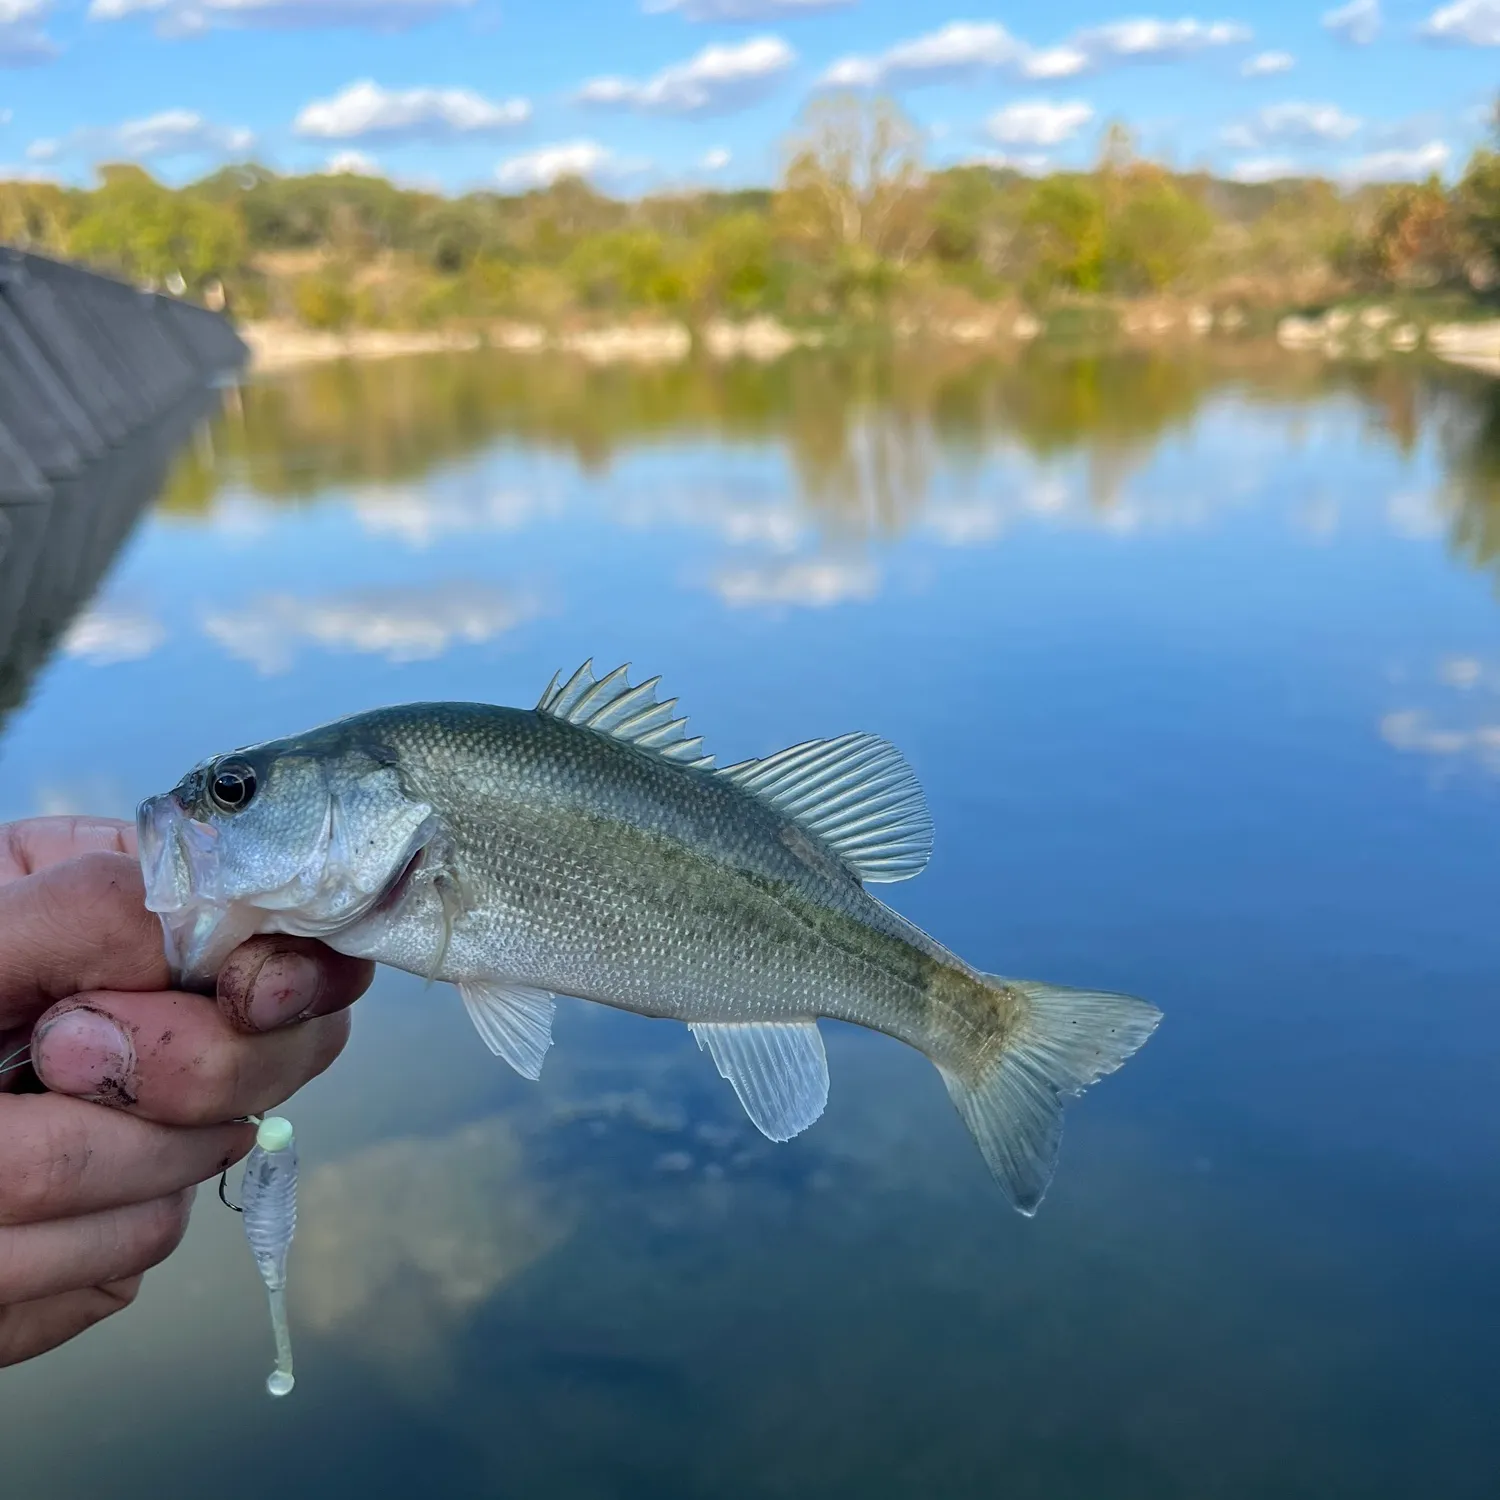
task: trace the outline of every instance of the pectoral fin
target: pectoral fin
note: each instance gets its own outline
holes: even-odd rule
[[[731,1083],[753,1124],[772,1141],[787,1141],[808,1127],[822,1114],[828,1097],[829,1079],[825,1049],[815,1020],[784,1022],[731,1023],[689,1023],[701,1049],[708,1051],[720,1074]]]
[[[501,980],[460,982],[458,989],[476,1029],[492,1053],[503,1058],[523,1076],[533,1080],[539,1077],[545,1055],[550,1046],[554,999],[550,992]]]

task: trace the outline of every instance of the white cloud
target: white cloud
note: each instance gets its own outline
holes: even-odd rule
[[[593,140],[581,139],[575,141],[551,144],[507,158],[496,167],[496,177],[502,186],[519,190],[545,187],[564,177],[591,177],[620,172],[620,160],[607,148]]]
[[[385,90],[369,79],[353,83],[332,98],[311,102],[298,113],[293,129],[301,136],[331,139],[446,137],[491,133],[512,128],[530,119],[531,105],[521,97],[493,102],[468,89],[421,87],[395,91]]]
[[[1340,177],[1351,182],[1371,182],[1426,178],[1445,169],[1451,157],[1451,148],[1442,140],[1432,140],[1418,147],[1380,151],[1368,154],[1343,164],[1339,171]]]
[[[1329,103],[1285,102],[1264,107],[1247,122],[1228,127],[1222,134],[1226,143],[1238,149],[1255,149],[1271,142],[1329,143],[1346,140],[1359,130],[1363,122]]]
[[[1203,22],[1190,18],[1173,21],[1143,18],[1112,23],[1080,32],[1075,40],[1076,45],[1096,59],[1107,57],[1126,59],[1178,58],[1210,48],[1243,43],[1252,36],[1250,28],[1238,22]]]
[[[795,561],[723,571],[714,579],[714,589],[725,603],[735,608],[792,606],[823,608],[852,600],[871,600],[878,594],[880,579],[873,565],[863,562],[845,562],[828,559]]]
[[[278,28],[357,27],[386,32],[399,31],[467,8],[474,0],[91,0],[87,16],[95,21],[114,21],[136,16],[155,17],[158,31],[167,36],[197,35],[214,28],[268,27]]]
[[[380,176],[381,169],[377,160],[367,153],[354,149],[346,149],[334,153],[328,158],[325,167],[325,172],[330,175],[348,174],[366,176]]]
[[[1251,38],[1250,29],[1238,22],[1138,18],[1081,30],[1061,45],[1038,49],[1018,38],[997,22],[951,22],[935,31],[897,44],[879,55],[852,55],[835,62],[819,80],[827,87],[873,87],[890,83],[938,82],[984,72],[1002,72],[1033,79],[1063,78],[1114,63],[1180,58],[1206,49],[1241,43]]]
[[[1500,0],[1456,0],[1452,3],[1435,11],[1422,26],[1422,33],[1432,39],[1452,43],[1486,47],[1500,47]]]
[[[1381,720],[1379,728],[1382,739],[1398,752],[1450,757],[1473,757],[1492,771],[1500,772],[1500,724],[1478,724],[1468,728],[1445,728],[1435,725],[1430,714],[1424,709],[1403,709],[1388,714]]]
[[[740,44],[708,46],[686,62],[669,66],[645,81],[613,76],[590,79],[578,90],[577,99],[584,104],[675,114],[698,114],[734,109],[754,102],[768,93],[796,61],[796,54],[781,38],[765,35]]]
[[[132,157],[168,156],[204,152],[243,153],[254,144],[255,136],[248,129],[216,126],[195,112],[186,110],[168,110],[137,121],[125,122],[110,133],[111,145]]]
[[[1324,13],[1321,24],[1329,31],[1352,45],[1365,46],[1373,42],[1381,29],[1383,20],[1379,0],[1350,0],[1346,4]]]
[[[444,535],[519,531],[561,512],[557,497],[517,489],[475,493],[466,487],[455,489],[429,485],[418,488],[371,486],[356,492],[351,503],[358,525],[370,534],[394,536],[415,550],[425,550]]]
[[[691,22],[758,22],[785,19],[843,8],[853,4],[855,0],[646,0],[642,7],[647,14],[675,12]]]
[[[256,136],[247,129],[215,125],[194,111],[175,109],[112,127],[78,129],[63,139],[43,138],[32,142],[26,152],[31,161],[50,162],[67,153],[85,153],[96,159],[109,156],[125,159],[163,158],[195,154],[240,155],[252,149]]]
[[[1060,45],[1052,48],[1029,52],[1023,61],[1022,71],[1027,78],[1042,79],[1069,77],[1084,71],[1091,66],[1090,56],[1075,45]]]
[[[0,66],[18,66],[45,61],[57,55],[58,48],[44,30],[44,24],[51,10],[51,0],[0,0]]]
[[[1083,101],[1056,102],[1044,100],[1015,102],[993,113],[986,122],[986,130],[990,137],[1002,145],[1054,146],[1071,139],[1094,117],[1094,109]]]
[[[714,147],[704,153],[700,160],[701,169],[708,172],[718,172],[728,166],[732,158],[731,153],[726,147]]]
[[[823,76],[822,83],[832,87],[873,87],[889,81],[912,82],[947,78],[975,72],[1019,68],[1031,50],[999,23],[951,22],[936,31],[895,45],[884,53],[873,57],[850,56],[835,62]]]
[[[230,655],[251,665],[264,676],[289,670],[304,647],[312,646],[335,652],[369,654],[397,664],[437,659],[456,645],[485,643],[536,617],[542,610],[536,596],[512,593],[480,585],[450,584],[415,588],[391,588],[323,598],[299,598],[285,594],[261,597],[239,610],[210,611],[203,619],[204,632]]]
[[[1245,61],[1240,70],[1243,77],[1258,77],[1275,75],[1290,71],[1295,65],[1295,59],[1292,54],[1282,51],[1267,51],[1255,55]]]
[[[152,654],[168,638],[164,626],[152,615],[134,610],[100,607],[78,617],[67,630],[62,642],[62,649],[65,654],[93,665],[110,665],[144,658]]]
[[[1232,167],[1231,174],[1235,180],[1249,183],[1273,181],[1300,175],[1298,165],[1293,159],[1285,157],[1258,157],[1241,160]]]

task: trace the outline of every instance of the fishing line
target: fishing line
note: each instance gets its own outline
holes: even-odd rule
[[[12,1071],[28,1066],[31,1062],[30,1047],[28,1043],[0,1061],[0,1077]]]

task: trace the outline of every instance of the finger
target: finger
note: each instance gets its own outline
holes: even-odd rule
[[[167,1125],[202,1125],[226,1122],[277,1106],[329,1066],[348,1040],[349,1020],[347,1010],[253,1037],[234,1030],[214,1004],[201,996],[172,992],[143,994],[96,992],[66,1002],[43,1017],[33,1035],[33,1068],[49,1090],[110,1104]]]
[[[0,1308],[0,1368],[26,1360],[58,1346],[105,1318],[129,1306],[138,1293],[142,1277],[134,1276],[119,1281]]]
[[[230,955],[217,978],[217,1000],[223,1014],[237,1030],[253,1033],[266,1032],[293,1021],[334,1013],[355,1002],[368,988],[374,976],[374,965],[366,960],[350,958],[309,939],[270,935],[251,938]]]
[[[84,991],[106,987],[124,990],[162,990],[171,982],[157,917],[145,910],[142,878],[136,861],[121,854],[96,852],[66,861],[0,887],[0,1029],[27,1023],[53,1002]]]
[[[0,1098],[0,1138],[6,1145],[0,1156],[0,1226],[66,1218],[156,1199],[213,1178],[247,1154],[254,1140],[253,1126],[234,1124],[191,1129],[169,1127],[57,1093]]]
[[[123,853],[135,859],[137,852],[136,830],[133,825],[116,819],[61,816],[36,818],[0,825],[0,882],[21,878],[45,868],[90,852]]]
[[[187,1226],[193,1194],[189,1190],[145,1203],[134,1204],[76,1218],[0,1229],[0,1307],[97,1286],[140,1274],[167,1257],[180,1242]]]

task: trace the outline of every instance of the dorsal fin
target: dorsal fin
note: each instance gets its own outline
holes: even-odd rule
[[[702,753],[702,737],[688,737],[685,732],[686,717],[674,717],[676,699],[658,701],[655,694],[661,678],[652,678],[632,688],[627,681],[628,663],[596,680],[589,659],[563,683],[556,673],[537,705],[537,711],[654,752],[676,763],[697,767],[712,767],[713,757]]]
[[[925,867],[931,854],[933,826],[923,794],[913,771],[899,751],[878,736],[852,732],[841,737],[798,745],[761,760],[743,762],[718,771],[785,815],[831,850],[862,882],[893,882],[912,878]]]

